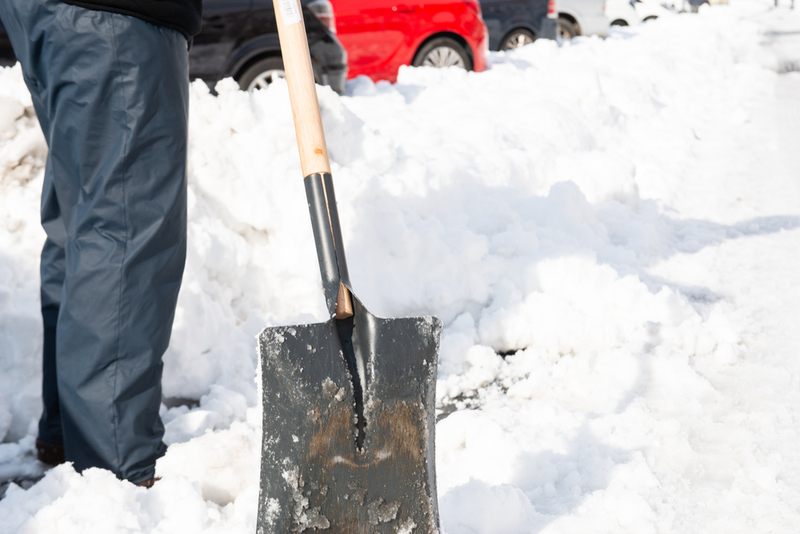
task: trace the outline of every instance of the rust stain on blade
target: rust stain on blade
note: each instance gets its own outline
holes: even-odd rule
[[[414,464],[422,462],[422,454],[420,436],[420,427],[424,422],[424,416],[420,407],[404,402],[395,403],[392,409],[382,409],[373,414],[376,426],[376,441],[373,462],[382,460],[389,457],[400,459],[407,459]]]
[[[319,407],[315,407],[308,416],[315,424],[315,429],[307,449],[306,460],[322,464],[346,464],[363,469],[390,458],[406,459],[415,465],[423,461],[420,438],[420,425],[424,423],[420,407],[404,402],[397,402],[392,409],[384,408],[370,412],[375,421],[368,420],[368,432],[372,432],[375,438],[371,445],[360,452],[355,449],[353,413],[345,403],[330,403],[322,409],[328,413],[323,416]]]
[[[368,534],[403,531],[403,525],[421,525],[428,522],[426,509],[418,499],[424,492],[425,454],[424,436],[426,431],[423,407],[416,403],[402,401],[394,402],[375,402],[367,418],[367,438],[364,449],[356,450],[354,412],[350,403],[321,399],[311,412],[314,430],[310,438],[301,469],[303,479],[310,483],[307,487],[328,488],[325,495],[315,491],[305,493],[309,508],[318,509],[330,522],[331,528],[338,534]]]

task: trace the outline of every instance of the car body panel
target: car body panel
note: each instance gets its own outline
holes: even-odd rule
[[[364,73],[371,73],[381,80],[391,75],[394,64],[410,62],[405,52],[413,43],[412,28],[414,24],[413,18],[417,15],[411,9],[418,8],[404,6],[398,11],[396,0],[374,0],[367,2],[360,0],[334,0],[334,11],[336,19],[338,36],[348,53],[350,76],[354,77]]]
[[[605,0],[558,0],[558,10],[560,16],[567,15],[575,20],[578,24],[578,29],[581,35],[587,36],[596,35],[603,37],[607,35],[609,31],[609,21],[604,12]]]
[[[642,21],[665,16],[671,16],[675,14],[675,8],[666,3],[662,3],[658,0],[638,0],[633,4],[638,16]]]
[[[632,2],[629,0],[606,0],[606,15],[608,19],[612,24],[616,21],[620,20],[625,22],[629,26],[634,26],[639,24],[644,21],[664,16],[672,15],[673,11],[661,4],[656,0],[636,0]]]
[[[400,65],[410,65],[421,46],[432,37],[450,34],[463,43],[469,54],[475,71],[485,70],[486,28],[478,10],[473,10],[466,1],[458,0],[433,0],[421,4],[413,0],[331,0],[336,18],[337,36],[347,51],[349,62],[349,79],[365,74],[375,81],[384,80],[395,82]]]
[[[202,31],[193,38],[192,49],[190,55],[190,71],[193,77],[208,79],[219,79],[221,74],[221,67],[227,63],[232,51],[240,39],[241,30],[250,16],[253,0],[204,0],[203,5]]]
[[[606,9],[605,14],[607,18],[612,25],[616,22],[622,22],[621,26],[634,26],[639,24],[640,20],[630,0],[606,0]]]

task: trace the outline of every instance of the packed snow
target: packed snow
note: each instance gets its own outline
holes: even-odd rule
[[[355,79],[344,97],[318,87],[354,291],[375,315],[390,317],[436,315],[444,321],[437,389],[436,465],[442,527],[446,534],[587,533],[800,533],[800,194],[800,12],[765,0],[735,0],[612,32],[608,39],[580,38],[559,44],[544,39],[517,51],[490,54],[486,72],[402,68],[396,84]],[[138,488],[96,468],[77,474],[68,463],[49,470],[37,484],[9,484],[0,503],[0,533],[255,532],[261,439],[255,335],[266,326],[324,321],[326,316],[285,83],[250,95],[225,79],[214,97],[202,82],[192,84],[189,168],[189,254],[170,347],[165,356],[163,417],[169,450],[156,466],[161,480],[151,489]],[[46,150],[18,65],[0,74],[0,480],[25,480],[44,472],[32,452],[40,406],[41,342],[37,258],[45,237],[37,218]]]

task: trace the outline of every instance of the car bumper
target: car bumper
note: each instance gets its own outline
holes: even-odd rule
[[[489,49],[489,35],[486,25],[480,20],[471,36],[468,43],[472,49],[473,57],[473,70],[476,72],[482,72],[486,67],[486,56]]]
[[[585,36],[596,35],[603,37],[608,36],[610,25],[610,20],[605,15],[605,13],[598,13],[600,14],[584,15],[579,21],[581,34]]]
[[[552,18],[543,18],[541,22],[540,33],[539,37],[548,39],[557,40],[559,33],[558,19]]]
[[[320,75],[322,85],[328,85],[337,93],[341,95],[344,94],[345,88],[345,82],[347,78],[347,74],[348,70],[346,66],[339,68],[329,68]]]

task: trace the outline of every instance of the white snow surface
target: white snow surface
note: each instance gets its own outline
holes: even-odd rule
[[[359,298],[378,316],[438,315],[444,322],[437,390],[437,410],[448,414],[435,427],[441,523],[446,534],[585,533],[800,533],[800,188],[800,12],[759,0],[731,0],[731,4],[665,18],[599,38],[578,38],[560,45],[543,39],[518,51],[490,54],[487,72],[402,68],[396,84],[349,81],[345,97],[318,87],[352,281]],[[285,83],[250,96],[226,79],[213,97],[201,81],[191,87],[189,175],[189,255],[163,381],[165,397],[198,401],[162,410],[169,450],[156,467],[162,480],[146,491],[96,468],[78,475],[69,464],[56,467],[28,490],[12,483],[0,503],[0,533],[254,532],[256,520],[261,438],[255,335],[265,326],[323,321],[326,317]],[[37,217],[46,148],[18,67],[0,70],[0,440],[0,479],[30,476],[44,469],[32,456],[40,408],[41,342],[38,290],[38,254],[44,239]]]

